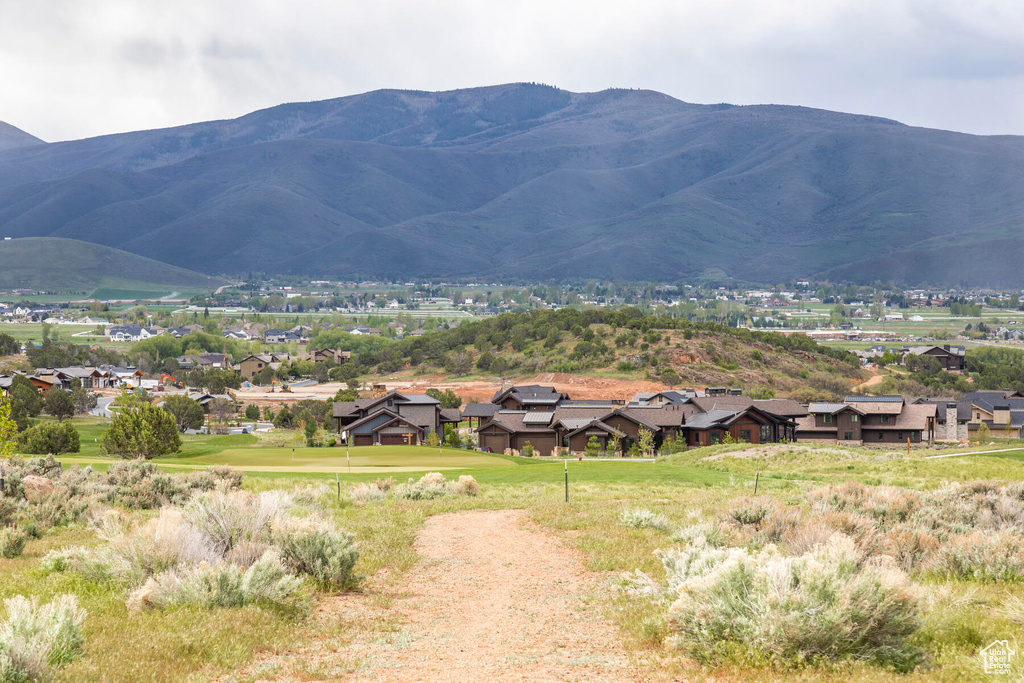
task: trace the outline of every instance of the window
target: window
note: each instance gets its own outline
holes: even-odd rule
[[[826,424],[831,424],[833,420],[833,416],[830,414],[825,414],[823,418],[823,422]]]
[[[709,441],[711,445],[717,444],[721,442],[722,434],[720,431],[710,431],[709,434]]]
[[[851,431],[848,431],[844,432],[844,440],[853,440],[853,432]]]
[[[902,441],[904,437],[903,432],[898,432],[898,440],[901,441]]]
[[[878,434],[878,440],[881,441],[884,439],[884,432],[879,431]]]
[[[890,422],[890,416],[888,415],[882,415],[881,418],[881,423],[884,424],[889,424]]]
[[[857,423],[859,420],[859,416],[856,414],[852,414],[850,417],[850,421],[853,423]]]
[[[769,443],[772,441],[771,428],[769,425],[762,425],[760,428],[760,443]]]
[[[751,430],[747,429],[740,429],[740,440],[747,442],[751,442]]]
[[[975,419],[980,420],[981,418],[981,414],[980,412],[976,412],[976,414]]]

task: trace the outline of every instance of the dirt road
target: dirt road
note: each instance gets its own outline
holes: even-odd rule
[[[392,618],[392,630],[384,634],[368,627],[326,650],[288,653],[257,664],[255,670],[274,674],[254,679],[292,680],[293,673],[302,672],[302,680],[405,681],[473,681],[647,681],[623,649],[618,631],[602,616],[600,593],[609,589],[607,581],[582,567],[580,554],[527,520],[525,512],[514,510],[452,513],[430,517],[415,544],[422,561],[401,581],[393,600],[370,600],[365,596],[342,596],[334,607],[348,624],[373,624]]]

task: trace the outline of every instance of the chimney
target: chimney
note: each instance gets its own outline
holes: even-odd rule
[[[1010,421],[1010,409],[1008,405],[1000,405],[994,407],[993,416],[993,421],[995,425],[1009,425]]]
[[[949,344],[944,344],[943,347],[944,350],[949,351],[950,351],[950,347],[951,348]]]

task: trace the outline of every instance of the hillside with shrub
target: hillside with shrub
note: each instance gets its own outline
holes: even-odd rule
[[[849,392],[852,381],[863,377],[856,356],[845,351],[822,346],[801,333],[790,336],[664,316],[645,315],[636,309],[626,308],[618,311],[561,309],[506,314],[411,338],[367,346],[362,338],[330,330],[314,336],[310,344],[312,348],[341,347],[358,344],[362,349],[346,372],[358,376],[432,375],[441,373],[460,379],[528,377],[543,372],[654,380],[671,387],[694,387],[717,386],[740,387],[757,397],[790,396],[803,400],[840,397]]]

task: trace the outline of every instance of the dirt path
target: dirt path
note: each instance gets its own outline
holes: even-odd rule
[[[340,597],[338,605],[348,622],[366,624],[397,616],[389,633],[361,631],[354,638],[316,653],[290,653],[258,666],[256,678],[277,680],[302,671],[303,679],[336,680],[367,681],[531,681],[645,681],[621,645],[618,631],[603,617],[600,594],[609,584],[582,566],[579,553],[528,521],[522,510],[464,512],[434,516],[427,521],[415,546],[422,560],[403,580],[394,601],[367,601],[364,596]],[[307,659],[299,667],[288,661],[292,654]]]

